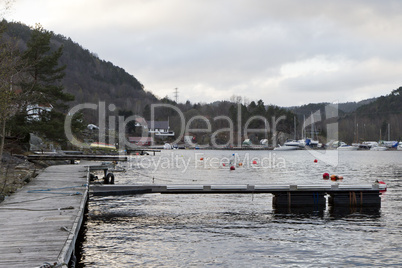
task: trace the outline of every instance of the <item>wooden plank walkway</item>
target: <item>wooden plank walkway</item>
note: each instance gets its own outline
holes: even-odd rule
[[[127,161],[128,157],[127,156],[115,155],[83,155],[79,154],[75,155],[67,154],[69,155],[56,155],[40,154],[36,154],[34,155],[28,155],[27,158],[29,161],[42,160],[67,160],[72,161],[76,160],[80,160],[107,161]]]
[[[40,175],[0,204],[0,267],[39,267],[46,262],[52,264],[56,263],[60,264],[68,262],[75,245],[75,241],[83,219],[85,205],[88,197],[87,176],[87,168],[81,165],[59,165],[46,168]]]

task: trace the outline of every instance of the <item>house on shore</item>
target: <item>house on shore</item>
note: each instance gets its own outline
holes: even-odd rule
[[[152,135],[153,135],[157,138],[163,138],[161,139],[168,137],[174,137],[175,135],[174,131],[172,131],[170,130],[169,121],[147,121],[148,132]]]

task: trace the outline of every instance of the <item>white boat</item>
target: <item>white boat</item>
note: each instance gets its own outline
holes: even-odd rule
[[[305,141],[303,140],[289,140],[284,143],[284,146],[292,146],[297,148],[301,148],[305,147]]]
[[[320,146],[320,144],[318,140],[314,140],[309,138],[306,138],[305,143],[305,145],[310,146],[308,147],[319,148]]]
[[[397,141],[383,141],[382,143],[385,147],[390,148],[397,148],[399,144],[399,142]]]
[[[359,148],[355,146],[351,146],[346,144],[344,145],[340,145],[342,146],[337,147],[337,150],[348,151],[353,151],[358,149]]]
[[[397,150],[402,151],[402,144],[400,141],[398,146],[397,149]]]
[[[167,149],[168,150],[172,149],[172,148],[171,144],[167,143],[165,143],[163,147],[163,149]]]
[[[344,142],[340,141],[336,140],[338,141],[331,141],[328,143],[326,145],[327,148],[337,149],[339,147],[346,146],[348,145]]]
[[[296,150],[299,148],[296,146],[285,146],[287,145],[282,146],[278,145],[280,146],[274,148],[274,150],[279,151],[287,151],[292,150]]]
[[[372,141],[366,141],[361,144],[366,145],[370,148],[378,146],[378,142]]]

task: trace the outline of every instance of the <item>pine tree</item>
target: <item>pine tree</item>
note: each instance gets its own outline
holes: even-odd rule
[[[29,66],[26,71],[26,77],[25,82],[21,83],[21,87],[29,103],[42,104],[51,104],[54,106],[61,103],[74,100],[74,96],[67,93],[63,92],[63,86],[61,81],[65,74],[64,71],[67,66],[59,66],[59,60],[63,52],[63,47],[61,46],[53,52],[51,48],[51,41],[52,33],[44,29],[38,24],[32,31],[30,39],[27,44],[27,49],[23,54],[22,59],[26,61]]]
[[[19,113],[10,124],[13,128],[14,132],[23,133],[26,135],[30,132],[34,132],[43,137],[59,142],[63,142],[65,138],[63,126],[64,122],[63,117],[68,107],[65,102],[74,100],[74,96],[67,93],[63,92],[64,87],[61,82],[64,75],[65,66],[59,66],[59,60],[63,52],[63,47],[61,46],[54,50],[52,48],[51,41],[52,33],[44,29],[39,24],[32,31],[30,39],[27,43],[27,48],[23,53],[21,57],[25,65],[20,68],[24,70],[24,76],[19,84],[22,92],[19,96],[21,100]]]

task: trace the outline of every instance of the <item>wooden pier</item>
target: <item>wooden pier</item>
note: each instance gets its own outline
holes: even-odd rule
[[[330,195],[329,202],[330,205],[370,206],[381,206],[380,192],[385,186],[377,184],[369,185],[341,185],[337,184],[329,185],[236,185],[153,185],[90,185],[90,194],[97,196],[120,195],[129,195],[153,193],[170,194],[261,194],[265,193],[273,194],[273,205],[276,207],[301,207],[310,205],[315,206],[326,206],[326,195]]]
[[[161,150],[157,149],[138,148],[132,149],[131,147],[130,149],[126,149],[127,154],[138,153],[140,155],[144,155],[149,153],[147,152],[153,152],[153,154],[154,156],[156,152],[161,152]]]
[[[65,268],[72,255],[81,225],[88,196],[88,169],[81,165],[59,165],[49,167],[24,187],[0,203],[0,267],[39,267],[47,263],[52,264],[56,263]]]
[[[127,161],[128,157],[126,156],[114,155],[88,155],[78,154],[56,155],[58,154],[53,155],[43,154],[45,155],[39,154],[36,154],[32,155],[28,155],[27,158],[30,161],[61,161],[65,160],[70,161],[72,165],[77,160],[99,161]]]

